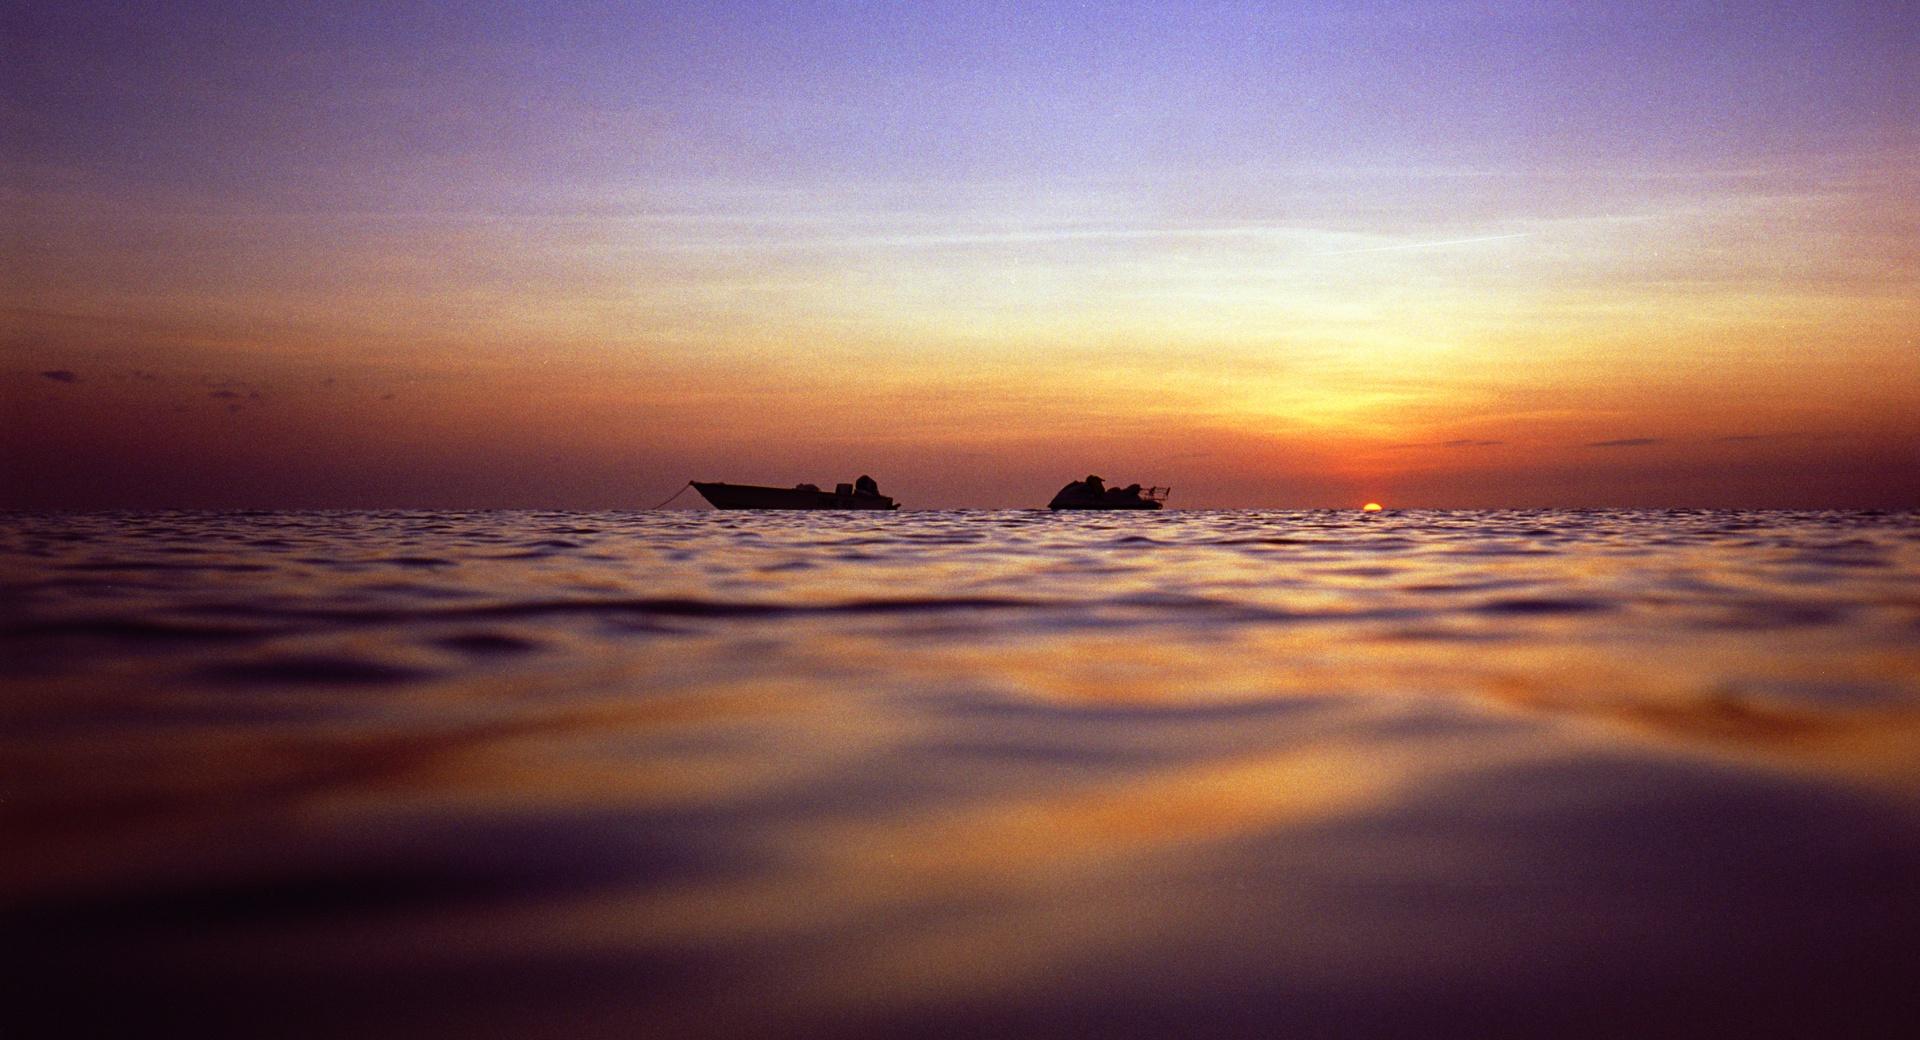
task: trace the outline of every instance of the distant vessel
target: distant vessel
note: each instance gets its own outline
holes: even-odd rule
[[[841,483],[830,493],[812,484],[801,484],[788,488],[692,481],[692,485],[712,506],[721,509],[788,510],[894,510],[900,507],[891,497],[879,494],[874,478],[862,474],[853,484]]]
[[[1163,508],[1165,498],[1172,488],[1144,487],[1136,483],[1123,488],[1106,488],[1102,478],[1091,475],[1084,480],[1071,482],[1061,489],[1047,506],[1054,510],[1157,510]]]

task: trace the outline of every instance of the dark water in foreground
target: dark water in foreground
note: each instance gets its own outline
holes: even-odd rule
[[[1920,517],[1911,514],[1605,513],[667,514],[445,513],[0,517],[0,928],[10,950],[8,1016],[58,1011],[66,1036],[101,1027],[262,1035],[954,1036],[1908,1035],[1920,970]]]

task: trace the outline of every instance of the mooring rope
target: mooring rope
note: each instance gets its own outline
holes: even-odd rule
[[[689,488],[693,486],[693,482],[690,481],[679,489],[670,497],[650,508],[656,510],[663,508],[679,497]]]

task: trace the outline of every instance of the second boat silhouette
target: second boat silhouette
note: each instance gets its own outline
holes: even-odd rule
[[[1123,488],[1106,488],[1101,477],[1089,475],[1085,480],[1071,482],[1061,489],[1047,507],[1054,510],[1157,510],[1163,508],[1165,498],[1172,488],[1144,487],[1136,483]]]

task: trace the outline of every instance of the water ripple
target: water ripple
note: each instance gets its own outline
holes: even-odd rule
[[[0,516],[1,930],[34,938],[13,990],[56,1006],[75,1035],[181,1031],[329,1035],[992,1036],[1415,1035],[1425,1030],[1552,1035],[1874,1035],[1867,1020],[1912,989],[1920,862],[1920,518],[1913,514],[1535,510],[1474,513],[1218,512],[1074,516],[1045,513],[383,512]]]

